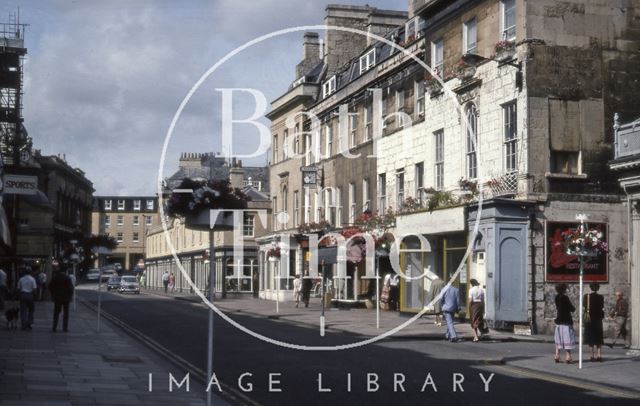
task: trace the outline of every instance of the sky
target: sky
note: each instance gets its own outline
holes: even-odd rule
[[[25,62],[24,111],[25,125],[37,149],[46,155],[64,154],[68,163],[83,170],[96,189],[95,195],[152,195],[156,193],[158,175],[169,176],[174,172],[181,152],[220,152],[220,88],[252,88],[260,90],[269,102],[283,93],[294,78],[295,66],[302,58],[302,30],[262,42],[233,57],[205,81],[185,107],[167,147],[165,164],[160,164],[164,141],[175,113],[190,89],[206,71],[228,53],[250,40],[275,31],[297,26],[322,24],[326,5],[330,3],[356,4],[407,11],[408,0],[353,0],[346,2],[331,1],[269,0],[157,1],[134,0],[86,1],[54,0],[50,1],[4,0],[0,6],[0,21],[6,22],[19,8],[21,22],[29,24],[24,38],[28,54]],[[252,126],[244,125],[234,135],[234,151],[250,153],[255,149],[260,137]],[[234,112],[238,118],[249,117],[256,106],[249,94],[234,93]],[[264,155],[243,161],[245,165],[265,165],[268,158]]]

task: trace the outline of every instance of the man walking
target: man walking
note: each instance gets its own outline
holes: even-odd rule
[[[44,293],[46,288],[47,280],[47,276],[45,272],[41,269],[37,274],[36,278],[37,286],[37,300],[40,301],[44,300]]]
[[[615,332],[614,343],[608,345],[611,349],[620,336],[625,342],[624,348],[626,349],[630,348],[630,337],[627,330],[626,325],[629,313],[629,305],[622,292],[619,290],[615,292],[616,300],[615,307],[609,316],[615,321]]]
[[[21,273],[22,277],[18,280],[17,289],[19,296],[20,304],[21,326],[22,330],[31,330],[34,318],[34,298],[37,288],[36,280],[32,277],[27,269],[23,269]]]
[[[53,275],[50,283],[49,288],[54,304],[53,322],[52,331],[56,332],[58,324],[60,312],[63,311],[63,331],[68,332],[69,309],[69,305],[74,293],[74,287],[73,282],[67,274],[61,271],[57,270]]]
[[[454,314],[459,311],[459,291],[454,285],[449,285],[444,288],[445,290],[442,299],[442,310],[447,327],[447,331],[445,334],[445,338],[451,342],[457,342],[458,340],[457,334],[454,325]]]
[[[165,295],[167,292],[168,294],[169,278],[169,273],[166,271],[165,271],[162,276],[162,281],[164,288]]]

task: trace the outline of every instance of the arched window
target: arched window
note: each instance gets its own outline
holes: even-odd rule
[[[468,179],[474,179],[478,177],[477,168],[477,111],[474,104],[469,104],[466,110],[466,123],[465,127],[466,129],[465,133],[466,143],[466,174]]]

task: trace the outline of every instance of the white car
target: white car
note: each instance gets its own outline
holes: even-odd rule
[[[140,289],[138,281],[135,276],[123,276],[120,281],[120,285],[118,289],[119,293],[132,292],[136,294],[140,294]]]
[[[89,281],[98,281],[100,272],[98,269],[89,269],[86,274],[86,280]]]

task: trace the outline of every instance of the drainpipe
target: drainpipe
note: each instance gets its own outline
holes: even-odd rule
[[[531,294],[532,298],[531,303],[532,309],[531,322],[531,326],[532,334],[537,334],[537,317],[536,313],[537,309],[536,292],[536,247],[534,241],[534,228],[536,220],[535,211],[535,205],[530,209],[529,216],[529,235],[531,258]]]

